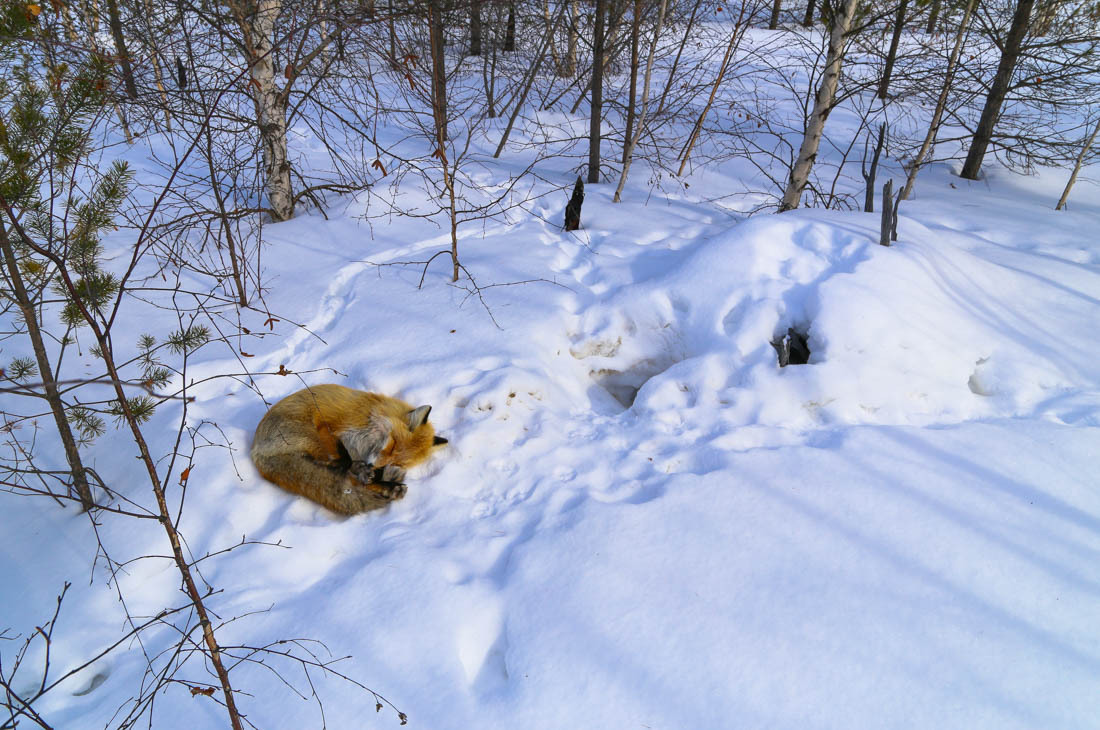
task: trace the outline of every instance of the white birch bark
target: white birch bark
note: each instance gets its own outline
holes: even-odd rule
[[[845,38],[850,26],[858,0],[846,0],[833,21],[824,70],[797,159],[793,168],[779,208],[779,213],[798,207],[811,170],[816,159],[826,120],[833,107],[841,71],[845,47]]]
[[[260,134],[267,196],[271,218],[276,221],[284,221],[292,216],[294,207],[287,147],[286,97],[278,86],[273,54],[275,23],[281,7],[281,0],[258,0],[252,3],[236,4],[238,18],[244,38],[250,66],[250,86],[256,106],[258,130]]]

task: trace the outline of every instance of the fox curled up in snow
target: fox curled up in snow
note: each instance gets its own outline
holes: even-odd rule
[[[428,418],[431,406],[413,407],[397,399],[332,384],[310,387],[287,396],[269,409],[257,427],[251,451],[252,460],[263,477],[289,491],[306,497],[340,514],[350,515],[382,507],[406,494],[404,478],[407,469],[426,460],[435,447],[447,443],[446,439],[436,436]]]

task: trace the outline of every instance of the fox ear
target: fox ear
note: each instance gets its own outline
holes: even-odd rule
[[[448,439],[438,436],[434,436],[433,446],[438,446],[443,445],[449,443]]]
[[[431,409],[431,405],[422,405],[408,412],[407,417],[407,424],[410,431],[414,431],[426,422]]]

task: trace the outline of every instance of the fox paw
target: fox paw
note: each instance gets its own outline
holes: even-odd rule
[[[375,469],[373,464],[361,461],[353,461],[348,470],[349,475],[355,480],[361,484],[368,485],[376,481],[375,476],[376,472],[381,471]]]
[[[403,481],[405,477],[405,469],[394,465],[388,465],[384,467],[376,467],[372,464],[362,461],[354,461],[348,469],[349,477],[359,485],[364,486],[370,491],[386,499],[393,500],[402,498],[407,493],[407,488]]]
[[[396,465],[390,465],[375,469],[374,482],[379,483],[403,483],[406,475],[406,470]]]
[[[377,483],[369,485],[369,489],[386,499],[391,500],[397,500],[403,498],[407,492],[407,487],[404,483],[391,482],[389,483]]]

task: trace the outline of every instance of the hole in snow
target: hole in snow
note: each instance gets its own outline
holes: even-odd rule
[[[773,339],[771,343],[777,352],[779,367],[785,367],[789,365],[798,365],[808,363],[810,352],[807,333],[796,329],[793,327],[789,327],[786,335]]]
[[[624,409],[629,409],[633,404],[641,385],[646,380],[635,377],[630,372],[624,373],[619,371],[603,369],[592,372],[592,375],[598,384],[603,388],[617,401],[622,405]]]
[[[631,408],[641,387],[652,378],[668,369],[676,360],[669,358],[656,359],[652,358],[647,358],[636,363],[624,370],[604,369],[594,370],[590,373],[596,383],[609,393],[625,409]]]

